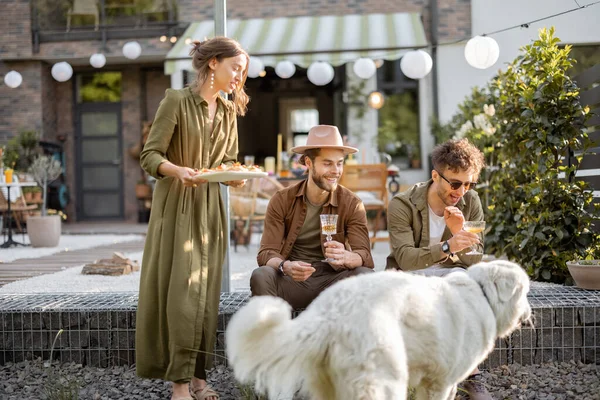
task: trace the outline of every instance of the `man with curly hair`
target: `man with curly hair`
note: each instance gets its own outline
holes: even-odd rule
[[[394,269],[429,276],[443,276],[451,272],[462,270],[482,260],[482,255],[466,255],[472,247],[481,253],[483,248],[483,233],[475,234],[463,230],[463,221],[480,221],[484,219],[483,209],[477,193],[474,189],[481,170],[484,166],[483,153],[466,139],[448,141],[437,146],[432,153],[432,177],[429,181],[416,184],[406,191],[395,196],[391,201],[388,208],[388,224],[391,252],[387,259],[386,269]],[[472,375],[462,384],[472,400],[485,400],[492,399],[481,379],[479,372],[476,368]]]

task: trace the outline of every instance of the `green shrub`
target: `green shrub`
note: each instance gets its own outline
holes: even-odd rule
[[[498,256],[504,255],[524,266],[531,277],[538,280],[561,282],[570,281],[566,261],[600,257],[600,236],[592,232],[592,225],[598,218],[598,207],[592,206],[593,196],[588,184],[574,177],[579,163],[592,143],[584,129],[590,111],[579,102],[579,89],[567,73],[575,61],[569,57],[571,46],[561,48],[552,28],[541,30],[537,40],[522,49],[522,53],[484,88],[475,88],[470,96],[459,107],[460,112],[447,124],[433,126],[438,141],[461,136],[467,137],[485,153],[487,166],[478,180],[489,184],[478,190],[483,200],[488,229],[486,235],[485,250]],[[564,158],[570,150],[574,155],[569,164]],[[495,106],[495,112],[488,112],[490,104]]]
[[[489,234],[486,238],[486,249],[498,255],[503,254],[521,263],[534,279],[564,283],[569,277],[566,262],[578,258],[583,258],[598,238],[591,232],[594,216],[590,211],[593,197],[588,184],[574,178],[578,163],[592,143],[585,130],[585,124],[589,116],[589,109],[579,102],[579,89],[567,74],[574,61],[569,57],[570,46],[561,49],[552,29],[541,29],[538,40],[522,49],[523,53],[491,82],[490,89],[497,99],[498,119],[501,123],[498,132],[499,147],[496,152],[499,169],[492,175],[490,191],[494,200],[488,214]],[[570,150],[578,155],[570,165],[562,159]]]

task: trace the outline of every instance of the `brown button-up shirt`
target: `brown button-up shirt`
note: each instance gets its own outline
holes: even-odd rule
[[[271,198],[265,215],[264,228],[259,252],[257,257],[258,265],[263,267],[271,259],[276,257],[286,261],[302,228],[306,215],[306,190],[307,180],[299,183],[279,191]],[[332,236],[333,240],[345,244],[347,250],[351,251],[361,256],[364,267],[374,268],[374,264],[371,254],[366,215],[363,203],[353,192],[339,185],[322,208],[322,214],[338,214],[337,227],[337,233]],[[321,246],[324,253],[323,241]]]

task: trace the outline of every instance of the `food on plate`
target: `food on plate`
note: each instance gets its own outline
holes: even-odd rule
[[[262,172],[262,168],[257,165],[250,166],[244,165],[238,162],[231,164],[222,164],[215,168],[204,168],[199,171],[202,174],[206,173],[221,172]]]

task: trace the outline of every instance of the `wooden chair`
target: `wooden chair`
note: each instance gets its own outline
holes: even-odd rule
[[[344,171],[340,180],[340,184],[352,191],[360,197],[363,202],[366,211],[375,211],[376,215],[373,221],[373,235],[370,240],[372,249],[377,241],[389,241],[388,237],[377,237],[377,233],[381,224],[385,222],[385,213],[388,207],[387,170],[387,166],[383,163],[371,164],[344,165]]]
[[[263,223],[265,218],[266,208],[270,199],[274,193],[282,187],[275,179],[266,176],[265,178],[249,180],[243,188],[230,188],[230,198],[231,220],[232,224],[230,238],[234,245],[234,251],[237,251],[237,245],[243,245],[248,248],[251,238],[252,228],[255,223]]]
[[[69,8],[67,12],[67,24],[66,31],[69,32],[71,27],[71,17],[74,15],[90,15],[94,16],[95,20],[95,30],[99,30],[99,12],[96,0],[74,0],[72,7]]]
[[[11,204],[11,208],[12,218],[15,222],[17,226],[18,232],[25,233],[23,226],[26,220],[26,216],[30,214],[31,211],[37,210],[37,205],[33,204],[27,204],[23,196],[19,195],[16,201]],[[3,221],[7,221],[6,215],[8,211],[8,204],[4,193],[0,190],[0,211],[3,216]],[[12,229],[12,226],[7,226],[7,229]],[[12,191],[11,194],[12,197]]]

